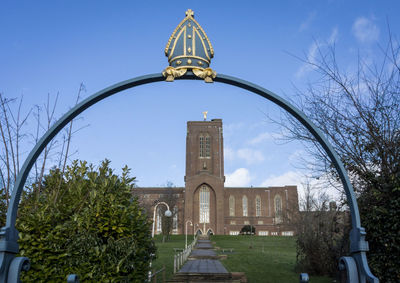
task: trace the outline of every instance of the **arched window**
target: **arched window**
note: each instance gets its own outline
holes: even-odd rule
[[[157,234],[161,233],[162,231],[162,211],[160,206],[157,207],[156,216],[157,214],[156,220],[157,224],[156,226],[156,230]]]
[[[261,216],[261,200],[260,196],[256,196],[256,215],[257,217]]]
[[[203,158],[210,157],[211,149],[211,139],[209,135],[208,134],[204,135],[202,133],[199,138],[199,142],[200,148],[199,153],[200,158]]]
[[[199,198],[200,216],[200,223],[209,223],[210,207],[210,189],[205,185],[203,185],[200,190]]]
[[[178,210],[177,206],[174,206],[173,211],[173,233],[176,234],[177,234],[178,230]]]
[[[235,216],[235,198],[232,194],[229,198],[229,216]]]
[[[242,199],[243,215],[244,216],[248,216],[248,201],[247,196],[243,196]]]
[[[279,223],[281,222],[282,214],[282,200],[280,196],[281,195],[276,195],[274,199],[275,213],[276,222]]]

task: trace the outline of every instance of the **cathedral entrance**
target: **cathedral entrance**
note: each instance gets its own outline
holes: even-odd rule
[[[207,184],[203,184],[198,187],[194,193],[193,198],[193,209],[192,214],[194,217],[195,223],[197,223],[199,228],[198,230],[202,234],[206,234],[209,229],[215,228],[216,218],[216,197],[215,192],[213,188]]]

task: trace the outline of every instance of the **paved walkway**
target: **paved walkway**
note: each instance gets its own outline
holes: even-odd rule
[[[192,273],[224,274],[228,274],[228,272],[218,259],[218,257],[214,250],[210,240],[199,239],[196,245],[189,256],[190,260],[187,261],[177,273],[189,273],[194,274]]]
[[[196,249],[192,251],[189,257],[192,258],[196,259],[197,258],[213,258],[217,257],[217,255],[215,251],[211,249]]]
[[[203,282],[210,283],[217,282],[221,283],[244,282],[248,282],[244,274],[245,273],[229,273],[221,263],[217,254],[214,250],[210,240],[202,238],[200,238],[189,256],[187,261],[175,275],[172,280],[167,282],[192,283],[198,283]]]
[[[228,273],[228,272],[219,260],[211,259],[200,259],[196,260],[188,260],[179,271],[179,273],[203,273],[222,274]]]

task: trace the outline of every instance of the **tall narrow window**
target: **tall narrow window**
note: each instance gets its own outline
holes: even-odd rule
[[[243,215],[244,216],[248,216],[248,201],[247,196],[243,196],[242,199]]]
[[[235,197],[231,195],[229,198],[229,216],[235,216]]]
[[[256,196],[256,215],[257,217],[261,216],[261,200],[260,196]]]
[[[156,230],[157,234],[161,233],[162,231],[162,211],[160,206],[157,207],[156,216],[157,214],[156,223],[157,221]]]
[[[275,213],[276,224],[282,222],[282,200],[280,196],[278,195],[276,195],[274,199]]]
[[[208,134],[206,135],[200,135],[199,140],[199,146],[200,144],[199,152],[199,156],[202,158],[210,157],[211,153],[211,138]]]
[[[205,153],[205,157],[210,157],[211,147],[210,136],[206,136],[205,140],[206,142]]]
[[[173,211],[173,233],[176,234],[177,234],[178,230],[178,210],[177,206],[174,206]]]
[[[200,223],[209,223],[210,205],[210,192],[209,188],[205,185],[203,185],[200,190],[199,198],[200,214]]]
[[[205,145],[204,136],[201,135],[199,139],[200,145],[200,157],[206,157],[204,156],[205,154]]]

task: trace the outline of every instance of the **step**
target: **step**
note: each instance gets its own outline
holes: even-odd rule
[[[208,249],[194,249],[196,250],[192,250],[191,255],[190,253],[189,259],[218,259],[218,256],[214,250]]]
[[[198,273],[205,274],[203,273],[220,274],[228,274],[228,272],[219,260],[211,259],[197,259],[195,260],[191,260],[186,262],[178,272],[179,273]]]

